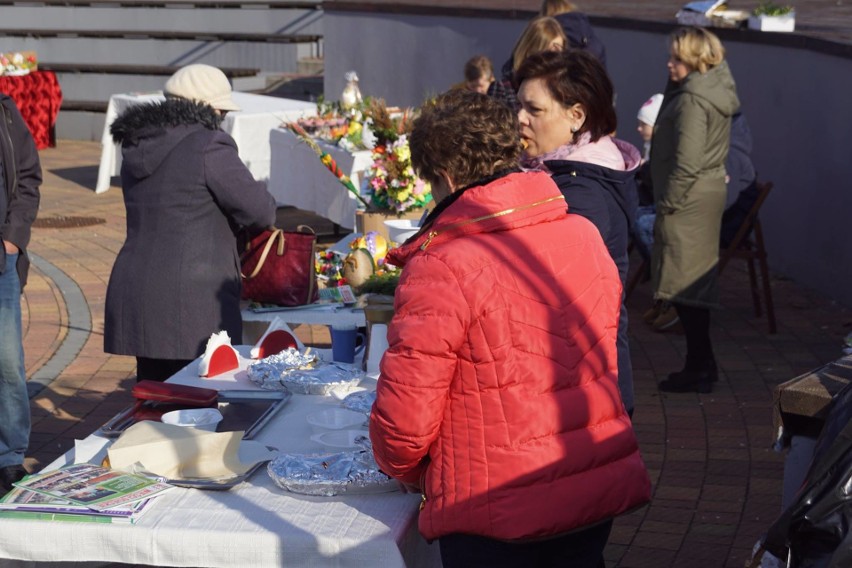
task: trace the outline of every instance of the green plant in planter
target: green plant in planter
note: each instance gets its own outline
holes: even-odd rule
[[[782,16],[790,14],[794,11],[793,6],[787,5],[785,6],[776,4],[770,1],[763,2],[754,9],[753,14],[756,16]]]
[[[399,282],[401,271],[397,270],[393,271],[380,271],[370,276],[358,289],[358,294],[364,294],[368,293],[372,294],[393,296],[396,288]]]

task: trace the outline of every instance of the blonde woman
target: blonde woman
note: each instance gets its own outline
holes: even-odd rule
[[[714,34],[701,27],[678,28],[670,37],[669,80],[655,127],[651,149],[650,163],[656,211],[652,257],[652,278],[656,299],[668,301],[674,305],[686,333],[687,351],[684,369],[672,374],[658,385],[661,391],[709,393],[718,375],[709,332],[710,308],[717,303],[717,269],[721,218],[726,201],[725,162],[729,148],[731,119],[740,107],[735,84],[725,59],[724,47]]]
[[[596,35],[587,16],[579,11],[577,5],[566,0],[543,0],[539,16],[546,17],[553,17],[560,23],[567,38],[567,47],[586,50],[593,54],[606,68],[606,52],[604,44]]]
[[[502,77],[500,81],[495,81],[489,88],[487,94],[499,100],[517,112],[520,108],[517,97],[516,88],[513,83],[515,73],[526,58],[533,54],[550,51],[563,51],[568,45],[567,39],[561,25],[556,19],[548,17],[541,17],[533,20],[529,23],[519,38],[513,50],[511,58],[502,66]]]

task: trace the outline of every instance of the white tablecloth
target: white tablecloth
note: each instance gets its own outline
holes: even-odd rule
[[[134,525],[0,519],[0,559],[59,562],[122,562],[162,566],[261,567],[376,567],[387,568],[440,567],[438,544],[428,546],[416,530],[419,496],[396,492],[382,494],[325,498],[297,495],[276,487],[263,467],[248,481],[228,491],[207,491],[179,488],[158,498],[153,507]],[[296,395],[255,438],[284,452],[310,452],[327,450],[310,439],[311,431],[304,417],[312,411],[340,404],[330,397]],[[169,381],[221,389],[256,389],[242,371],[222,375],[212,380],[199,378],[195,361]],[[16,566],[9,560],[0,560],[0,566]],[[63,461],[74,460],[71,451]]]
[[[268,189],[279,205],[288,205],[316,213],[347,229],[355,229],[355,215],[359,202],[321,162],[316,154],[294,134],[286,129],[277,128],[270,132],[269,141],[272,160],[269,174]],[[360,174],[372,164],[371,151],[349,152],[337,147],[319,142],[320,146],[333,157],[342,171],[349,175],[356,187],[360,187]]]
[[[242,309],[242,321],[264,321],[271,322],[277,317],[289,324],[331,325],[333,323],[347,324],[362,327],[367,326],[364,309],[343,307],[342,305],[307,307],[255,312],[249,309]]]
[[[238,92],[233,92],[233,99],[243,110],[228,113],[222,123],[222,129],[233,137],[237,144],[240,157],[257,180],[266,180],[270,174],[270,157],[269,132],[285,122],[316,114],[316,103]],[[103,193],[109,189],[111,177],[120,174],[121,158],[120,147],[114,143],[109,132],[109,127],[116,118],[129,107],[138,104],[154,102],[164,100],[161,92],[146,94],[120,94],[112,95],[108,104],[102,138],[102,152],[95,193]]]

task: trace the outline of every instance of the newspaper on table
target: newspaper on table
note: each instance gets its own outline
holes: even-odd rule
[[[97,511],[104,511],[127,505],[151,498],[174,488],[174,486],[140,475],[123,472],[89,464],[78,464],[64,467],[54,471],[30,476],[14,484],[17,487],[67,501]]]
[[[15,487],[0,499],[0,518],[13,518],[99,522],[135,523],[142,514],[150,509],[149,505],[153,499],[147,498],[130,504],[108,509],[97,511],[85,506],[75,504],[65,499],[61,499],[19,487]]]

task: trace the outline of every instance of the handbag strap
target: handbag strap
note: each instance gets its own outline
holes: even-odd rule
[[[277,253],[278,257],[284,254],[285,238],[281,229],[273,229],[265,244],[263,250],[259,259],[251,274],[247,276],[240,275],[247,279],[253,279],[258,275],[262,268],[277,237],[278,240]]]
[[[311,255],[312,259],[316,259],[316,233],[310,226],[304,225],[299,225],[295,228],[297,232],[303,232],[312,234],[315,237],[311,248]],[[311,302],[313,298],[316,285],[316,277],[315,276],[309,279],[309,283],[307,296],[305,301],[305,305]]]

